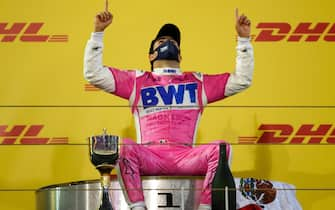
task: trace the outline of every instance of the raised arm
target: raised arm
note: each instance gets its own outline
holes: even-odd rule
[[[87,81],[92,84],[108,92],[115,92],[115,80],[112,73],[108,67],[104,67],[102,62],[103,52],[103,40],[104,30],[112,23],[113,19],[113,15],[109,12],[108,7],[108,0],[106,0],[105,10],[96,15],[94,25],[94,31],[91,36],[91,37],[87,43],[85,50],[84,61],[84,76]]]
[[[237,52],[235,72],[232,73],[228,79],[225,89],[224,96],[230,96],[242,91],[247,88],[251,85],[254,67],[254,61],[253,50],[252,46],[250,42],[250,27],[251,23],[249,19],[244,14],[240,15],[238,13],[238,8],[235,11],[236,30],[238,34],[238,43],[236,48]]]

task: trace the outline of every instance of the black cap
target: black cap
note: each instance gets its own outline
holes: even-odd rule
[[[178,44],[180,47],[180,32],[179,28],[175,25],[170,23],[163,25],[159,31],[155,38],[151,43],[151,44],[150,48],[149,53],[152,53],[153,51],[153,46],[155,41],[159,38],[163,36],[169,36],[173,38]]]
[[[168,23],[168,24],[163,25],[159,31],[155,39],[156,40],[161,37],[164,36],[169,36],[173,38],[178,44],[179,46],[180,44],[180,33],[179,29],[176,25]]]

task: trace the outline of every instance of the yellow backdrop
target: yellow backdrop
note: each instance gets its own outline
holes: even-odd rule
[[[335,158],[333,154],[335,150],[335,97],[333,85],[334,71],[333,59],[335,52],[334,1],[328,0],[317,1],[289,0],[276,1],[218,0],[203,1],[195,0],[173,0],[165,2],[151,0],[137,1],[112,0],[109,7],[114,15],[114,22],[106,32],[104,60],[105,64],[125,69],[150,69],[147,55],[149,44],[162,24],[169,22],[177,24],[182,30],[182,69],[189,71],[199,71],[207,73],[230,72],[234,69],[236,34],[234,28],[234,8],[237,7],[252,19],[253,42],[255,53],[255,72],[253,86],[244,92],[208,107],[200,124],[197,143],[205,143],[217,139],[225,139],[232,143],[234,151],[233,174],[240,177],[252,176],[290,183],[297,187],[297,197],[305,210],[330,209],[335,197]],[[2,0],[0,10],[0,54],[1,58],[0,95],[0,209],[19,210],[33,210],[35,206],[34,190],[44,186],[60,183],[98,178],[98,173],[88,161],[87,136],[101,133],[101,129],[106,127],[112,133],[127,137],[136,138],[131,114],[127,102],[105,93],[88,88],[82,75],[84,46],[91,33],[95,14],[104,8],[104,0],[86,1],[47,0],[19,1]],[[260,144],[259,139],[265,132],[272,134],[274,139],[285,138],[278,144]],[[289,128],[290,132],[283,134],[279,128],[263,129],[262,125],[274,125]],[[310,126],[310,132],[298,132],[306,125]],[[295,137],[302,139],[298,144],[291,144]],[[309,144],[312,138],[318,138],[317,143]],[[45,145],[28,145],[39,142]],[[63,143],[58,146],[50,143]]]

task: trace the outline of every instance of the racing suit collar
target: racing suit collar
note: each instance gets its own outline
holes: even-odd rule
[[[180,69],[181,68],[173,68],[165,67],[163,68],[154,68],[153,73],[159,75],[181,75],[182,73]]]

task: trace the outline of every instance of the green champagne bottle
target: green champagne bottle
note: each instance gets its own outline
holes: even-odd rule
[[[220,147],[219,163],[212,183],[212,210],[236,210],[236,188],[234,178],[229,167],[228,161],[226,157],[226,149],[227,145],[223,143],[219,145]]]

